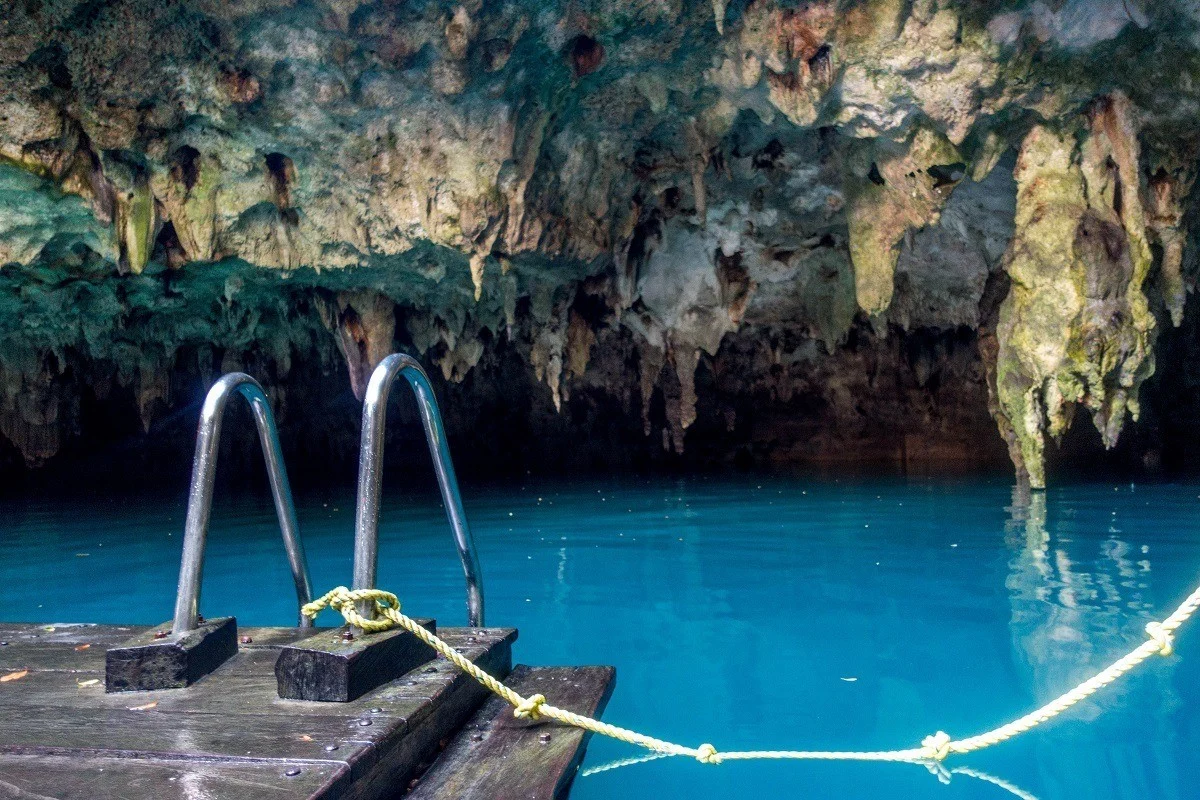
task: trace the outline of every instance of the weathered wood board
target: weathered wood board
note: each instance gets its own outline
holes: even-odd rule
[[[349,703],[313,703],[278,699],[274,667],[278,647],[314,634],[294,629],[242,629],[239,635],[251,637],[233,658],[188,688],[134,693],[104,693],[104,650],[148,629],[129,626],[61,626],[0,624],[0,678],[18,675],[0,683],[0,796],[52,798],[121,797],[136,800],[155,798],[379,798],[395,796],[419,766],[430,759],[485,699],[486,691],[440,658]],[[509,673],[514,629],[443,629],[443,638],[494,675]]]
[[[200,621],[196,629],[176,634],[168,630],[146,630],[119,646],[108,649],[106,655],[106,690],[112,692],[183,688],[192,684],[212,671],[238,652],[237,622],[231,616]]]
[[[405,800],[552,800],[566,796],[582,759],[590,733],[553,722],[534,723],[514,718],[512,707],[497,697],[491,697],[459,732],[435,764],[417,783]],[[551,704],[588,716],[596,716],[604,710],[616,681],[613,667],[574,667],[532,668],[521,665],[514,669],[505,682],[525,697],[541,692]]]
[[[197,798],[236,798],[240,800],[319,797],[343,767],[333,762],[306,765],[297,775],[289,776],[275,764],[251,761],[206,763],[193,761],[140,759],[131,763],[130,759],[80,758],[76,756],[0,755],[0,797],[24,800],[106,800],[112,798],[154,798],[164,800],[193,800]]]

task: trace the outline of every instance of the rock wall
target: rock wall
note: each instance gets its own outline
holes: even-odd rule
[[[362,394],[371,367],[401,346],[421,356],[436,375],[460,436],[510,446],[509,460],[543,465],[551,451],[591,464],[659,461],[988,465],[1006,448],[1020,478],[1044,486],[1047,460],[1082,408],[1109,449],[1140,411],[1160,331],[1185,323],[1195,268],[1190,237],[1200,94],[1200,9],[1186,0],[987,0],[626,0],[411,2],[340,0],[7,0],[0,28],[0,469],[25,469],[112,444],[104,426],[136,417],[143,447],[190,437],[180,418],[219,371],[244,368],[263,378],[312,459],[344,458],[354,445],[354,414],[332,398]]]

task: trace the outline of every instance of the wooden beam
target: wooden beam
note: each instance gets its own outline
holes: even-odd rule
[[[269,762],[213,762],[36,755],[0,755],[0,797],[18,800],[93,800],[99,798],[154,798],[158,800],[194,800],[198,798],[236,798],[240,800],[278,800],[282,798],[313,798],[328,794],[342,783],[348,783],[346,765],[338,763],[287,765]]]
[[[297,643],[282,645],[274,670],[279,697],[296,700],[344,703],[357,699],[376,687],[391,681],[432,660],[437,653],[412,633],[399,628],[372,634],[355,636],[349,628],[331,630]],[[434,620],[416,620],[421,626],[436,634]]]
[[[407,796],[407,800],[552,800],[566,796],[581,761],[590,735],[583,730],[545,721],[537,723],[515,719],[511,705],[493,695],[462,729]],[[616,681],[613,667],[574,667],[532,668],[521,665],[514,669],[505,683],[526,697],[541,692],[552,705],[589,716],[596,716],[604,710]]]
[[[237,624],[232,616],[201,621],[195,629],[181,633],[172,632],[168,623],[137,634],[127,641],[108,649],[106,655],[106,692],[130,692],[187,687],[204,677],[238,652]]]

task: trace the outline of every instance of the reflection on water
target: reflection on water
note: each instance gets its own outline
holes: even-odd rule
[[[1114,520],[1105,536],[1073,538],[1069,525],[1060,526],[1048,520],[1046,493],[1014,491],[1004,538],[1012,556],[1007,584],[1012,611],[1010,626],[1014,657],[1020,660],[1018,673],[1027,676],[1027,686],[1036,703],[1043,704],[1102,670],[1137,644],[1145,623],[1170,612],[1148,602],[1152,572],[1151,545],[1127,540]],[[1105,712],[1118,705],[1141,710],[1141,727],[1125,733],[1131,741],[1152,743],[1169,741],[1171,712],[1181,704],[1167,670],[1158,669],[1143,667],[1138,680],[1122,679],[1071,710],[1069,720],[1057,723],[1054,737],[1040,737],[1034,749],[1036,765],[1050,786],[1060,780],[1072,782],[1074,793],[1093,785],[1100,796],[1107,796],[1115,786],[1127,787],[1129,797],[1180,798],[1179,787],[1172,781],[1163,782],[1161,764],[1172,757],[1163,747],[1156,753],[1116,759],[1107,743]],[[1064,737],[1074,754],[1064,759]],[[1102,746],[1088,748],[1090,741]]]

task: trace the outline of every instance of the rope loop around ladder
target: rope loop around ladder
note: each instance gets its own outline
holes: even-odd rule
[[[553,706],[540,693],[525,698],[400,611],[400,603],[394,594],[381,590],[351,590],[341,585],[300,609],[311,620],[327,607],[339,612],[348,624],[370,633],[401,627],[416,636],[473,679],[514,707],[514,716],[536,722],[546,718],[649,750],[653,757],[689,756],[704,764],[715,765],[731,760],[770,759],[884,761],[923,764],[939,775],[949,775],[941,765],[951,754],[968,754],[1004,742],[1051,720],[1125,675],[1156,654],[1168,657],[1174,653],[1174,633],[1200,609],[1200,586],[1165,620],[1151,622],[1144,627],[1148,639],[1100,672],[1040,708],[995,729],[964,739],[954,739],[942,730],[924,738],[919,747],[888,751],[818,751],[778,750],[721,752],[709,742],[693,748],[658,739]],[[357,611],[358,602],[371,601],[378,619],[368,619]]]

